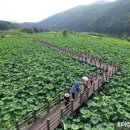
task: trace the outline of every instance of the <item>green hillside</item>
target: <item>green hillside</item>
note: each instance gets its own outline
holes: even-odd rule
[[[19,25],[18,24],[5,21],[0,20],[0,30],[6,30],[19,28]]]
[[[129,10],[130,5],[130,1],[128,0],[117,0],[116,2],[104,3],[97,4],[97,3],[90,5],[84,5],[76,7],[71,9],[52,16],[44,20],[37,23],[24,23],[20,25],[23,27],[30,27],[35,26],[40,28],[49,29],[63,29],[65,28],[70,29],[76,31],[95,32],[105,33],[120,34],[125,32],[130,33],[130,8]]]

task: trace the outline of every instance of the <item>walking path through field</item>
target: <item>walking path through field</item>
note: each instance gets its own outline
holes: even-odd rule
[[[51,111],[44,119],[44,117],[40,119],[36,122],[34,123],[28,128],[25,130],[48,130],[48,127],[51,130],[55,129],[59,124],[59,120],[62,114],[63,115],[68,115],[74,112],[77,108],[81,106],[83,102],[84,102],[92,95],[93,89],[96,90],[100,88],[102,84],[107,78],[107,77],[111,77],[113,73],[117,72],[116,71],[115,67],[112,66],[107,64],[109,70],[107,74],[104,73],[103,76],[101,76],[97,75],[94,80],[94,86],[89,85],[90,88],[87,96],[86,93],[82,93],[84,94],[78,96],[74,101],[72,101],[73,103],[71,103],[69,109],[68,107],[66,111],[66,108],[64,106],[64,101],[61,102],[60,105],[57,106],[53,109]],[[72,56],[77,59],[84,62],[95,65],[96,66],[100,68],[102,68],[106,67],[106,64],[104,63],[98,63],[94,61],[96,60],[95,58],[87,57],[84,55],[80,55],[82,56],[77,55],[73,52],[63,48],[60,48],[52,44],[46,43],[45,43],[40,39],[38,39],[38,43],[39,42],[48,47],[51,49],[61,52],[62,52],[67,55]],[[71,106],[73,104],[73,110],[70,109],[72,109]],[[83,99],[80,99],[81,98]],[[81,100],[83,101],[80,101]]]
[[[70,115],[86,101],[92,96],[94,90],[98,90],[108,78],[109,78],[115,73],[118,71],[118,66],[107,64],[109,63],[102,62],[104,61],[99,62],[96,57],[93,57],[89,55],[84,54],[80,54],[78,53],[65,48],[62,48],[56,45],[49,43],[45,42],[44,43],[42,39],[35,39],[34,41],[42,44],[46,46],[51,49],[55,50],[55,51],[63,53],[66,55],[70,56],[88,64],[91,64],[99,68],[100,68],[104,69],[107,65],[108,67],[108,72],[104,72],[102,76],[98,74],[94,77],[94,81],[92,86],[89,82],[88,87],[89,88],[88,90],[84,92],[79,94],[73,101],[72,99],[69,106],[67,109],[64,105],[64,102],[60,97],[49,104],[46,104],[45,107],[42,107],[34,113],[30,114],[32,116],[26,116],[28,117],[24,118],[15,125],[15,126],[17,130],[21,130],[21,128],[24,128],[24,130],[54,130],[59,124],[60,118],[63,116]],[[43,113],[46,108],[48,109],[46,113]],[[10,130],[14,130],[12,129],[7,129]],[[38,116],[39,114],[40,112],[40,116]]]

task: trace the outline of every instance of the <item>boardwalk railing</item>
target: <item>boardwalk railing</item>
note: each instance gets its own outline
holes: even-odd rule
[[[42,115],[46,116],[50,111],[51,110],[52,110],[51,108],[55,107],[60,104],[64,97],[63,98],[64,93],[63,92],[56,95],[58,95],[57,97],[50,101],[46,101],[46,103],[44,103],[44,105],[38,109],[32,112],[31,112],[22,118],[17,121],[11,126],[6,129],[7,130],[19,130],[23,129],[22,130],[24,129],[33,122],[34,122],[38,119],[42,117],[44,116]]]
[[[15,122],[12,126],[9,127],[5,130],[31,130],[31,126],[36,123],[38,119],[42,118],[42,120],[44,120],[50,112],[55,111],[55,109],[62,104],[63,104],[60,111],[52,116],[52,117],[47,119],[45,123],[45,120],[44,123],[36,130],[52,130],[56,128],[59,124],[59,120],[62,116],[71,114],[86,101],[87,101],[90,96],[92,95],[93,91],[98,90],[102,85],[105,81],[118,71],[119,67],[119,65],[117,64],[109,63],[109,64],[102,60],[101,62],[95,57],[88,54],[83,54],[75,52],[65,48],[62,48],[56,45],[50,43],[44,42],[40,39],[36,39],[35,41],[43,44],[49,48],[53,49],[54,50],[62,52],[79,60],[96,66],[104,69],[107,65],[109,69],[109,70],[101,76],[97,73],[96,73],[94,81],[92,86],[89,82],[88,86],[88,90],[84,91],[84,92],[79,94],[73,101],[72,99],[67,109],[64,105],[64,103],[63,99],[64,93],[57,94],[59,95],[51,101],[47,101],[43,106],[36,110],[28,114],[24,117]]]
[[[46,118],[48,119],[39,126],[41,127],[36,127],[38,128],[34,130],[51,130],[55,129],[58,126],[60,122],[60,118],[64,116],[70,115],[71,114],[79,107],[91,97],[93,93],[93,91],[100,89],[102,85],[108,77],[107,75],[110,75],[110,70],[108,73],[104,73],[104,74],[105,75],[101,76],[98,75],[96,79],[95,77],[95,81],[92,86],[89,82],[88,89],[84,91],[85,92],[79,94],[74,100],[72,99],[69,104],[68,107],[67,107],[63,105],[64,106],[59,109],[61,110],[57,112],[59,113],[55,113],[51,118]],[[30,129],[31,130],[31,126]]]

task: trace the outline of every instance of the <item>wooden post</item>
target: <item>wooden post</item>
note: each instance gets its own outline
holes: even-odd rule
[[[35,123],[37,119],[36,115],[36,111],[34,111],[33,114],[34,121]]]
[[[73,57],[75,57],[75,52],[73,50]]]
[[[82,61],[84,61],[84,57],[85,56],[81,55],[82,57]]]
[[[89,94],[90,88],[89,87],[86,94],[87,98],[88,100]]]
[[[102,86],[104,79],[103,81],[104,77],[105,76],[102,76],[101,81],[101,86]]]
[[[117,68],[117,64],[115,67],[115,68],[116,73],[118,69]]]
[[[95,65],[96,67],[96,62],[97,62],[95,57]]]
[[[59,93],[58,96],[58,102],[60,105],[60,99],[61,101],[60,95]]]
[[[47,130],[50,130],[50,120],[51,119],[47,118]]]
[[[98,75],[98,74],[97,70],[96,73],[96,79]]]
[[[90,57],[89,53],[88,55],[88,59]]]
[[[105,70],[105,66],[103,66],[103,73]]]
[[[118,72],[120,69],[120,65],[118,63]]]
[[[100,60],[99,65],[100,63],[100,69],[102,64]]]
[[[119,69],[119,64],[117,64],[117,72]]]
[[[74,52],[72,50],[72,58],[74,56]]]
[[[109,79],[111,76],[111,70],[109,70]]]
[[[92,57],[90,57],[90,63],[92,63]]]
[[[50,104],[48,100],[47,102],[47,108],[48,114],[50,111]]]
[[[87,56],[85,56],[85,61],[87,64]]]
[[[16,121],[15,124],[16,130],[20,130],[20,127],[18,121]]]
[[[108,72],[105,72],[106,79],[107,81],[108,76]]]
[[[70,50],[70,55],[72,55],[71,51]]]
[[[82,103],[82,94],[80,92],[80,106]]]
[[[79,57],[79,53],[77,51],[76,55],[78,59]]]
[[[98,79],[98,89],[100,84],[100,79]]]
[[[78,59],[80,60],[80,55],[79,53]]]
[[[105,76],[103,74],[103,84],[105,81]]]
[[[61,117],[63,117],[63,108],[61,106]]]
[[[112,69],[112,76],[114,72],[113,69],[112,67]]]
[[[116,73],[117,67],[117,65],[115,63],[114,68]]]
[[[93,90],[95,90],[95,83],[93,83]]]
[[[73,99],[71,99],[71,113],[73,113]]]
[[[116,71],[116,67],[112,68],[114,69],[114,74]]]

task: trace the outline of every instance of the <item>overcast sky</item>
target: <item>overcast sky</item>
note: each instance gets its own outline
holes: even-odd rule
[[[85,5],[90,4],[97,1],[101,1],[99,0],[0,0],[0,20],[11,20],[19,22],[36,22],[44,19],[52,15],[63,11],[73,7],[76,6],[81,5]],[[110,1],[115,1],[113,0],[107,0]]]

